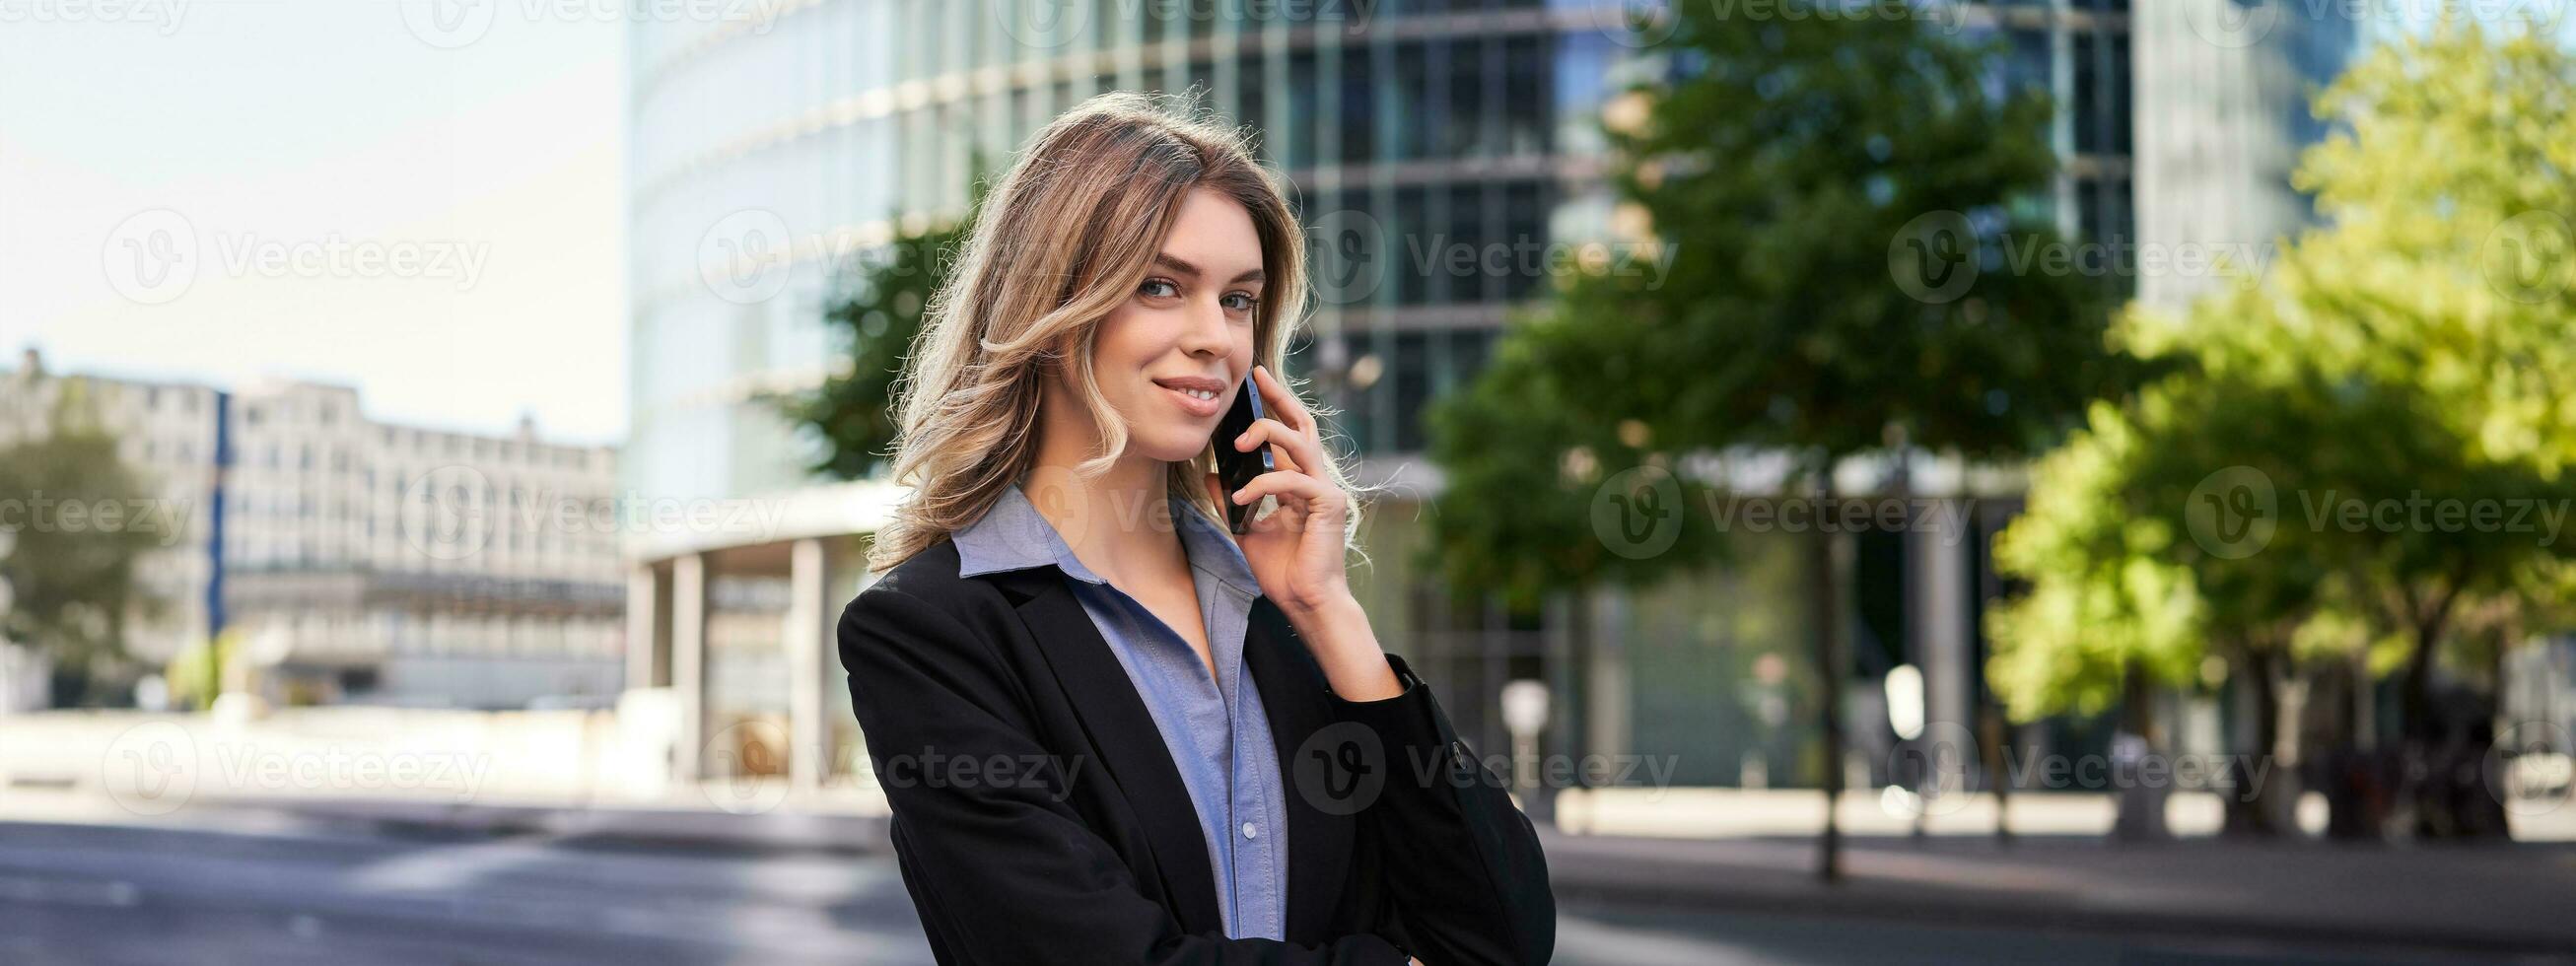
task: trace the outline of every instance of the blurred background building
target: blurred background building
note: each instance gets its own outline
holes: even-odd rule
[[[509,708],[543,698],[604,704],[615,699],[623,675],[620,528],[615,449],[543,442],[529,419],[512,435],[498,438],[368,420],[354,388],[279,380],[237,389],[51,373],[31,349],[15,371],[0,375],[0,446],[49,431],[56,408],[69,400],[117,438],[123,461],[144,473],[148,491],[177,526],[139,564],[141,580],[163,607],[128,634],[131,654],[158,666],[218,634],[234,635],[262,670],[257,688],[274,703],[362,702]]]
[[[766,27],[637,21],[631,25],[632,430],[624,473],[634,490],[692,498],[776,501],[798,525],[749,541],[734,533],[654,533],[631,547],[630,687],[674,689],[685,736],[758,722],[803,781],[848,768],[857,738],[825,627],[865,580],[856,561],[894,495],[883,483],[826,483],[802,471],[813,453],[768,399],[819,384],[842,353],[824,325],[840,268],[893,236],[960,216],[975,172],[1000,169],[1018,143],[1059,112],[1101,90],[1200,91],[1207,106],[1260,131],[1262,157],[1288,175],[1317,244],[1319,306],[1290,366],[1339,417],[1363,483],[1387,488],[1364,534],[1376,562],[1354,576],[1385,640],[1441,685],[1447,710],[1478,747],[1509,747],[1496,700],[1510,679],[1547,681],[1555,710],[1544,752],[1678,755],[1677,784],[1789,784],[1813,725],[1789,716],[1792,669],[1805,667],[1797,534],[1747,534],[1727,571],[1652,592],[1602,591],[1577,629],[1561,602],[1537,620],[1455,605],[1410,559],[1440,480],[1421,457],[1423,407],[1477,370],[1510,312],[1546,287],[1545,266],[1501,258],[1495,271],[1433,271],[1442,255],[1618,237],[1622,213],[1605,175],[1602,117],[1630,84],[1670,70],[1622,19],[1633,4],[1524,0],[1278,5],[1274,19],[1244,21],[1234,4],[964,4],[883,0],[826,0],[797,6]],[[2141,14],[2123,0],[1921,4],[1926,18],[2005,47],[1995,84],[2045,87],[2060,105],[2049,135],[2066,162],[2045,205],[2069,236],[2110,245],[2265,241],[2309,217],[2286,175],[2294,152],[2320,135],[2303,98],[2341,67],[2356,41],[2343,18],[2316,18],[2227,50],[2197,40],[2176,4]],[[1853,566],[1851,709],[1856,760],[1885,761],[1886,709],[1880,682],[1898,664],[1921,668],[1930,719],[1969,723],[1982,703],[1980,602],[2001,591],[1982,555],[2014,508],[2013,488],[1928,461],[1913,469],[1917,497],[1956,500],[1971,532],[1866,533]],[[682,773],[721,778],[694,760],[682,741]],[[2128,280],[2166,298],[2164,278]]]
[[[2346,17],[2278,17],[2255,43],[2204,42],[2200,36],[2236,5],[2235,0],[2171,0],[2141,5],[2133,17],[2139,74],[2156,82],[2135,84],[2135,211],[2140,240],[2161,246],[2263,244],[2314,219],[2313,203],[2289,184],[2301,152],[2325,136],[2324,126],[2309,109],[2314,93],[2343,69],[2366,37],[2370,21]],[[2180,308],[2215,282],[2215,276],[2160,273],[2139,278],[2137,296],[2149,305]],[[2119,135],[2124,146],[2132,137],[2125,129]]]

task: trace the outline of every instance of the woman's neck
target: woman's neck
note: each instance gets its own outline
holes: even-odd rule
[[[1122,454],[1107,473],[1085,482],[1074,469],[1089,456],[1096,442],[1086,419],[1074,412],[1078,427],[1059,417],[1075,406],[1042,406],[1040,440],[1035,460],[1022,485],[1029,498],[1088,569],[1115,585],[1130,586],[1125,577],[1187,572],[1187,560],[1168,510],[1169,472],[1167,462],[1129,452]]]

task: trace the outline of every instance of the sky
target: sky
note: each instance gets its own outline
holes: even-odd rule
[[[470,431],[507,432],[525,412],[548,439],[614,444],[626,433],[623,0],[0,0],[0,360],[35,345],[53,370],[238,386],[267,375],[357,386],[369,416],[381,420]],[[2566,0],[2475,0],[2541,7],[2564,29]]]
[[[596,4],[485,0],[491,19],[468,33],[440,32],[433,0],[0,0],[0,360],[9,369],[32,344],[51,370],[237,386],[268,375],[356,386],[371,419],[501,433],[531,413],[543,437],[577,443],[616,442],[625,436],[624,28]]]

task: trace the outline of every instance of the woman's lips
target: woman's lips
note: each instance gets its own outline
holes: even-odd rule
[[[1194,417],[1210,417],[1224,411],[1226,400],[1223,389],[1214,389],[1206,383],[1206,379],[1158,379],[1153,383],[1162,387],[1163,394],[1170,394],[1173,402],[1180,402],[1180,407]],[[1202,392],[1216,392],[1216,397],[1201,399],[1190,394],[1190,389],[1198,389]]]
[[[1202,376],[1174,376],[1154,379],[1154,383],[1172,394],[1183,407],[1195,417],[1203,418],[1217,414],[1223,409],[1226,384],[1216,379]],[[1205,392],[1209,398],[1203,399],[1191,393]]]

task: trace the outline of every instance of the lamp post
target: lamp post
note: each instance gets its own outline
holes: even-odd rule
[[[1552,789],[1538,789],[1538,794],[1532,794],[1540,772],[1538,760],[1539,736],[1548,718],[1550,692],[1545,682],[1531,679],[1515,679],[1501,688],[1500,705],[1503,721],[1513,740],[1513,787],[1523,795],[1524,807],[1540,818],[1552,818]],[[1549,807],[1539,806],[1542,801],[1548,802]]]

